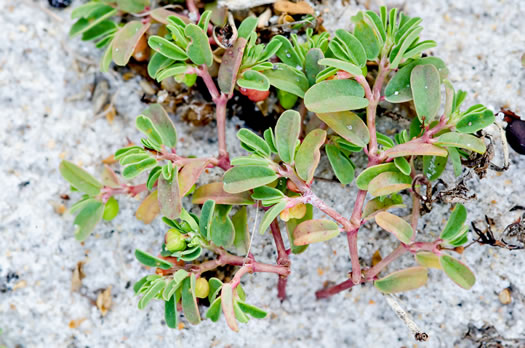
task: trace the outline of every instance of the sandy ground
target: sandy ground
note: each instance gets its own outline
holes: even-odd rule
[[[138,200],[120,199],[121,212],[115,221],[98,225],[95,235],[82,244],[73,239],[72,216],[57,214],[56,206],[70,204],[59,197],[70,190],[57,172],[61,158],[69,159],[95,173],[101,173],[101,160],[126,143],[126,137],[137,141],[139,136],[132,126],[134,118],[145,106],[139,102],[143,92],[136,78],[125,82],[116,74],[105,75],[116,97],[117,118],[110,125],[104,117],[95,118],[88,88],[94,79],[103,77],[96,66],[84,62],[96,62],[101,54],[91,45],[67,38],[70,9],[46,14],[47,2],[0,0],[0,32],[4,34],[0,50],[0,103],[2,114],[0,125],[0,236],[0,343],[10,347],[150,347],[164,345],[180,347],[241,347],[245,346],[328,347],[342,346],[379,347],[414,346],[415,341],[378,292],[367,285],[322,301],[315,301],[313,293],[326,281],[341,281],[350,267],[344,237],[310,247],[304,254],[292,257],[292,274],[289,279],[289,298],[282,304],[276,298],[275,277],[270,275],[246,276],[244,283],[249,302],[266,309],[270,314],[267,319],[248,322],[237,334],[230,331],[222,320],[216,324],[206,321],[196,327],[187,325],[181,330],[170,330],[164,325],[162,303],[153,303],[144,311],[138,310],[130,286],[148,272],[133,258],[134,247],[157,251],[164,228],[158,220],[147,226],[133,218]],[[507,106],[519,113],[525,112],[523,93],[525,72],[519,60],[525,49],[525,3],[519,0],[439,1],[409,1],[403,6],[409,14],[423,17],[424,37],[437,40],[439,46],[432,52],[449,63],[450,77],[455,86],[469,92],[468,104],[480,102],[494,109]],[[475,246],[461,256],[475,271],[478,281],[471,291],[460,290],[439,272],[431,271],[429,285],[401,296],[399,300],[431,338],[428,343],[416,345],[430,347],[477,346],[463,338],[469,324],[477,326],[492,324],[505,337],[525,337],[524,303],[525,279],[522,274],[525,261],[525,253]],[[495,219],[498,231],[518,217],[518,212],[508,213],[511,207],[524,202],[525,158],[511,151],[512,168],[500,175],[491,172],[483,182],[473,178],[468,184],[476,190],[479,199],[467,203],[470,220],[479,220],[486,214]],[[178,131],[186,136],[179,153],[198,155],[215,154],[215,145],[202,140],[215,140],[214,125],[194,129],[176,119]],[[314,186],[315,192],[341,212],[349,211],[356,190],[322,182]],[[384,255],[392,249],[393,239],[375,229],[363,228],[358,245],[366,263],[377,248]],[[345,8],[338,2],[330,3],[324,16],[329,29],[348,24],[350,16],[363,6],[351,2]],[[429,236],[438,235],[448,207],[435,209],[420,222],[420,229]],[[253,253],[262,261],[274,261],[272,241],[269,237],[256,235]],[[93,303],[100,291],[111,286],[112,306],[104,317]],[[78,261],[84,261],[85,276],[80,292],[70,292],[72,272]],[[514,290],[512,303],[502,306],[497,294],[511,284]],[[234,118],[229,124],[228,138],[232,139],[239,120]],[[406,257],[389,269],[414,263],[410,257]],[[231,144],[233,154],[242,152],[238,146]],[[391,5],[403,5],[400,1],[386,1]]]

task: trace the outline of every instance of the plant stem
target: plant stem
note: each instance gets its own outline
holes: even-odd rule
[[[283,266],[290,267],[291,262],[290,262],[286,248],[285,248],[281,233],[277,219],[275,219],[270,226],[273,237],[275,242],[278,255],[277,258],[277,264]],[[282,301],[284,301],[286,297],[286,291],[287,277],[280,276],[278,280],[277,289],[278,294],[278,298]]]
[[[227,98],[225,94],[221,94],[220,97],[215,99],[216,107],[216,114],[217,126],[219,149],[219,166],[226,170],[231,166],[229,162],[229,156],[227,151],[226,140],[226,110]]]
[[[290,272],[289,267],[280,265],[275,265],[257,262],[253,259],[246,262],[246,258],[230,254],[222,248],[210,245],[209,249],[215,252],[219,255],[217,259],[209,260],[199,264],[187,264],[183,266],[176,265],[172,268],[168,270],[164,270],[158,269],[157,272],[164,275],[171,274],[180,269],[184,269],[190,272],[193,272],[197,275],[214,269],[220,266],[226,265],[241,266],[243,267],[249,265],[253,272],[257,272],[274,273],[284,277],[288,276]],[[164,258],[169,261],[171,258]]]
[[[412,200],[412,204],[411,225],[413,232],[411,239],[411,241],[414,241],[416,237],[417,233],[418,221],[420,214],[420,204],[418,194],[419,190],[416,186],[415,188],[416,192],[411,192]],[[414,164],[414,158],[415,157],[411,156],[410,163],[411,171],[411,175],[412,179],[414,179],[417,173]]]
[[[400,244],[394,251],[384,258],[378,263],[374,266],[366,271],[365,274],[365,279],[368,281],[373,280],[378,273],[390,263],[397,258],[402,255],[407,251],[406,247],[402,244]]]
[[[352,279],[348,279],[334,286],[324,289],[318,290],[315,294],[317,299],[320,299],[327,298],[352,287],[355,285]]]
[[[276,219],[270,224],[271,232],[275,242],[278,255],[277,258],[277,264],[281,265],[290,266],[290,261],[284,243],[277,219]]]

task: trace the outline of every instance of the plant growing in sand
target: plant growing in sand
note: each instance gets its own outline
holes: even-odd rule
[[[371,11],[360,12],[352,18],[353,31],[339,29],[332,36],[307,30],[305,37],[276,35],[266,43],[257,43],[256,17],[248,17],[234,29],[221,58],[216,81],[209,72],[215,58],[209,42],[215,42],[215,29],[209,30],[210,10],[201,14],[196,24],[179,16],[165,16],[165,35],[150,35],[147,41],[153,52],[147,68],[150,76],[159,81],[172,77],[191,86],[197,77],[203,80],[216,107],[218,155],[201,158],[180,155],[176,150],[177,133],[169,116],[159,104],[151,104],[136,120],[136,126],[145,136],[139,144],[119,149],[114,156],[121,163],[123,179],[146,178],[137,186],[125,183],[107,166],[100,182],[70,162],[64,161],[59,170],[75,189],[85,194],[71,209],[75,214],[76,238],[83,241],[102,218],[112,219],[119,210],[115,195],[149,192],[136,215],[150,222],[159,210],[167,227],[156,256],[139,249],[135,252],[138,261],[157,270],[134,284],[135,293],[140,296],[139,308],[143,308],[154,298],[164,301],[167,326],[176,327],[180,310],[191,324],[200,323],[199,303],[208,301],[207,318],[217,322],[222,312],[230,328],[235,330],[250,317],[261,318],[267,315],[264,311],[247,303],[240,282],[246,273],[269,272],[278,275],[278,296],[283,301],[286,296],[286,283],[290,270],[290,254],[300,254],[311,244],[345,236],[352,268],[339,284],[316,291],[317,298],[324,298],[363,283],[369,283],[385,294],[407,291],[426,285],[429,267],[442,271],[461,288],[470,289],[476,280],[472,271],[454,256],[468,240],[467,211],[461,203],[455,204],[438,238],[432,238],[419,228],[421,202],[432,195],[431,182],[438,180],[449,162],[458,177],[463,171],[462,159],[486,153],[486,147],[481,130],[494,122],[494,113],[480,104],[462,109],[466,93],[455,90],[447,77],[448,71],[442,59],[422,55],[424,51],[435,46],[435,41],[420,41],[421,20],[382,7],[379,15]],[[226,105],[237,89],[255,102],[266,99],[273,86],[284,109],[275,126],[260,134],[241,128],[236,135],[247,155],[230,159],[225,138]],[[339,212],[320,199],[314,191],[315,173],[322,156],[326,156],[338,181],[358,188],[351,212]],[[374,264],[361,265],[357,243],[360,231],[366,222],[373,222],[392,235],[392,252]],[[376,130],[376,116],[379,103],[412,103],[414,115],[409,127],[391,137]],[[263,234],[270,230],[277,250],[276,264],[261,263],[250,251],[251,241],[247,210],[265,211],[256,229]],[[139,37],[124,39],[129,22],[111,39],[112,54],[105,55],[103,67],[107,68],[109,56],[118,64],[127,62]],[[224,282],[214,277],[206,279],[205,273],[225,265],[238,266],[232,278]],[[414,266],[379,276],[392,261],[407,255],[414,257]],[[205,168],[218,167],[225,171],[221,182],[198,183]],[[403,196],[411,197],[411,214],[406,220]],[[125,59],[115,57],[119,43],[127,47]],[[306,131],[306,121],[317,118],[319,127]],[[354,164],[360,156],[368,162],[362,169]],[[194,208],[186,211],[181,201],[190,199]],[[314,210],[323,213],[325,218],[314,218]],[[107,9],[105,19],[117,12]],[[287,232],[284,238],[280,228],[285,225]],[[292,110],[299,100],[299,111]]]

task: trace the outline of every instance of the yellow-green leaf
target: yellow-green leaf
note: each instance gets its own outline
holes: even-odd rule
[[[394,293],[412,290],[420,287],[426,284],[428,277],[428,273],[426,267],[413,267],[391,273],[383,278],[379,279],[374,282],[374,286],[381,291],[385,293]]]

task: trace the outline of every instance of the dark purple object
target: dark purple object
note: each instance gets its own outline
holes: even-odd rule
[[[72,0],[48,0],[49,5],[55,8],[65,8],[69,6],[71,4]]]
[[[506,136],[508,143],[516,152],[520,154],[525,155],[525,121],[521,120],[520,116],[509,110],[502,110],[505,116],[504,119],[507,123],[506,132]]]

